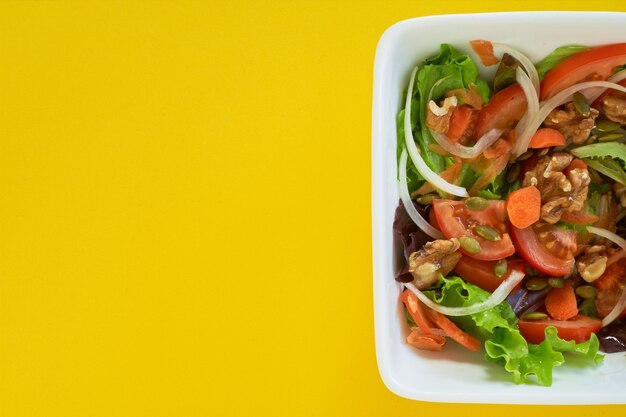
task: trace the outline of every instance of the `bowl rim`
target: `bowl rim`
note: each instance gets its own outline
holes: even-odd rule
[[[383,153],[383,128],[386,121],[382,119],[383,76],[387,66],[392,65],[386,57],[390,52],[390,47],[401,34],[415,25],[427,21],[445,21],[470,17],[483,18],[495,18],[499,17],[516,18],[529,18],[548,15],[561,18],[567,16],[617,17],[626,19],[626,13],[615,11],[568,11],[553,10],[549,11],[522,11],[440,14],[416,17],[402,20],[391,25],[382,33],[377,44],[375,53],[372,102],[371,185],[373,285],[374,330],[377,364],[380,376],[385,386],[393,393],[405,398],[422,401],[472,403],[529,404],[553,405],[564,404],[626,404],[626,398],[618,401],[611,395],[599,393],[594,402],[586,398],[580,401],[570,398],[549,403],[542,401],[498,401],[494,402],[481,398],[477,400],[466,395],[457,396],[452,400],[436,392],[420,392],[420,396],[408,389],[397,380],[388,364],[390,351],[389,345],[381,342],[381,333],[383,326],[387,325],[388,316],[383,310],[380,289],[387,272],[384,268],[387,264],[379,260],[377,255],[383,253],[389,238],[390,225],[383,224],[379,219],[382,208],[386,203],[380,199],[385,182],[385,159],[376,156]]]

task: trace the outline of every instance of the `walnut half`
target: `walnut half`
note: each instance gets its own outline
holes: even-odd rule
[[[459,252],[460,244],[459,239],[454,238],[447,240],[437,240],[429,242],[420,250],[411,254],[409,258],[409,272],[414,276],[414,285],[419,289],[425,289],[437,282],[440,274],[446,275],[454,268],[461,257],[461,253]]]
[[[590,283],[598,279],[605,272],[608,259],[605,252],[605,246],[601,245],[595,245],[586,249],[584,255],[577,260],[577,269],[580,275],[586,282]]]

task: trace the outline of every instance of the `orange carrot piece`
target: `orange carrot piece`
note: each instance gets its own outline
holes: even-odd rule
[[[430,336],[434,333],[431,330],[434,326],[431,320],[425,314],[424,309],[428,307],[423,307],[421,301],[410,291],[407,289],[402,293],[401,298],[407,309],[410,315],[413,319],[416,324],[421,330],[424,336]]]
[[[568,320],[576,316],[578,312],[575,292],[570,282],[568,282],[561,288],[553,288],[548,293],[545,300],[545,304],[546,310],[551,317],[556,320]]]
[[[541,211],[541,195],[539,190],[533,186],[528,186],[512,192],[508,196],[506,202],[506,208],[510,222],[516,227],[522,229],[530,226],[540,219]]]
[[[407,343],[419,349],[424,350],[437,351],[441,351],[446,342],[445,335],[438,333],[434,333],[430,335],[426,335],[421,328],[417,327],[411,328],[411,332],[406,339]],[[440,331],[440,329],[439,332],[444,333]]]
[[[529,148],[543,148],[557,146],[561,146],[565,145],[566,141],[565,136],[559,131],[555,129],[549,128],[543,128],[536,131],[531,140],[529,144]]]
[[[470,44],[472,48],[476,53],[479,57],[483,65],[488,66],[496,65],[499,61],[495,56],[493,52],[493,46],[490,41],[482,40],[471,40]]]
[[[588,168],[587,164],[583,161],[575,158],[572,161],[563,171],[566,176],[570,171],[574,169],[578,169],[587,170]]]
[[[463,346],[470,350],[477,351],[480,349],[480,341],[470,335],[461,329],[444,315],[429,308],[425,312],[432,321],[441,329],[445,332],[445,334]]]
[[[471,126],[474,116],[475,112],[468,106],[461,106],[456,108],[452,114],[450,121],[449,128],[446,135],[452,142],[457,142]]]
[[[561,221],[571,224],[578,225],[589,225],[593,224],[599,220],[599,217],[593,214],[580,211],[578,212],[570,212],[564,211],[561,217]]]

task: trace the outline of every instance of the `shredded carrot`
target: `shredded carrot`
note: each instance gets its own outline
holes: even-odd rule
[[[543,128],[536,131],[531,140],[529,144],[529,148],[544,148],[556,146],[561,146],[565,145],[566,141],[565,136],[559,131],[555,129],[549,128]]]
[[[580,169],[585,170],[589,169],[586,163],[580,159],[575,158],[572,161],[563,171],[566,176],[570,171],[571,171],[575,169]]]
[[[478,55],[483,65],[488,66],[496,65],[499,61],[495,56],[493,52],[493,46],[490,41],[482,40],[471,40],[470,44],[472,48]]]
[[[421,328],[417,327],[411,328],[411,332],[406,339],[407,343],[419,349],[424,350],[437,351],[441,351],[446,342],[445,335],[437,333],[433,333],[430,335],[426,335]]]
[[[458,142],[461,137],[469,130],[472,124],[475,117],[475,112],[468,106],[461,106],[456,108],[452,114],[450,121],[449,128],[446,135],[452,142]]]
[[[426,307],[423,306],[421,302],[413,293],[406,289],[401,296],[402,300],[406,307],[410,315],[413,319],[416,324],[422,331],[423,335],[428,336],[432,335],[433,332],[431,330],[434,326],[431,320],[425,315],[424,310]]]
[[[593,224],[599,220],[599,217],[593,214],[581,211],[575,212],[570,212],[564,211],[561,217],[561,221],[571,224],[578,225],[589,225]]]
[[[447,182],[454,183],[460,174],[463,166],[462,160],[456,156],[455,162],[448,168],[440,173],[440,177],[447,181]],[[421,186],[415,193],[419,195],[429,194],[437,189],[430,183],[427,182]]]
[[[516,227],[522,229],[530,226],[540,219],[541,211],[541,193],[535,186],[528,186],[512,192],[508,196],[506,202],[506,208],[510,222]]]
[[[548,313],[554,320],[567,320],[577,316],[578,311],[575,292],[570,282],[566,280],[566,284],[561,288],[552,288],[548,293],[545,300],[545,306]]]
[[[477,351],[480,349],[480,341],[470,335],[462,330],[444,315],[429,308],[425,312],[431,320],[440,328],[445,332],[445,334],[463,346],[470,350]]]
[[[496,140],[496,142],[485,150],[483,154],[486,159],[495,159],[495,158],[508,153],[511,149],[511,146],[507,140],[503,138]]]

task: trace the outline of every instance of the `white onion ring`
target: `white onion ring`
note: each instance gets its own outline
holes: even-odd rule
[[[400,157],[399,170],[399,176],[398,191],[402,202],[408,215],[419,228],[434,239],[444,239],[442,233],[425,220],[415,208],[410,197],[407,184],[406,173],[407,154],[406,149],[403,149]]]
[[[424,294],[411,283],[405,283],[404,286],[417,296],[425,305],[442,314],[449,316],[464,316],[479,313],[495,307],[505,300],[507,296],[511,293],[515,286],[523,279],[525,274],[519,271],[512,271],[511,273],[485,301],[466,307],[449,307],[440,305],[433,301]]]
[[[454,143],[444,134],[440,133],[428,128],[428,130],[438,144],[445,150],[451,154],[462,158],[469,159],[474,158],[498,140],[502,132],[500,129],[493,129],[486,133],[480,138],[476,142],[474,146],[470,147],[465,146],[458,143]],[[434,83],[429,92],[427,103],[429,103],[432,99],[432,92],[438,85],[450,77],[451,76],[447,76]]]
[[[597,89],[591,89],[587,92],[583,93],[588,101],[592,103],[602,95],[606,90],[606,88],[599,88]],[[625,79],[626,79],[626,68],[616,73],[607,79],[608,82],[618,83]]]
[[[534,133],[535,133],[552,110],[561,105],[571,101],[571,96],[576,92],[591,88],[601,87],[607,89],[614,89],[626,93],[626,88],[616,83],[605,81],[589,81],[573,85],[561,91],[549,99],[542,102],[538,111],[534,118],[530,119],[521,136],[516,139],[516,149],[513,156],[517,157],[526,151]]]
[[[519,51],[505,44],[497,43],[492,43],[493,47],[497,48],[503,52],[508,54],[518,61],[527,73],[529,78],[536,93],[538,96],[540,89],[540,85],[539,76],[535,66],[529,58],[525,55]]]
[[[602,321],[602,326],[605,327],[619,317],[619,316],[626,307],[626,286],[625,286],[617,303],[611,311]],[[613,242],[622,248],[622,250],[626,250],[626,240],[618,235],[608,230],[591,226],[587,226],[587,230],[592,233],[605,238]]]
[[[533,87],[531,80],[525,72],[519,67],[516,68],[516,80],[524,92],[527,102],[527,111],[515,127],[516,139],[514,152],[519,147],[521,147],[520,142],[517,138],[518,138],[522,135],[529,123],[536,115],[539,111],[539,100],[537,92]]]
[[[418,171],[430,184],[443,191],[456,196],[463,197],[468,197],[469,195],[466,188],[451,184],[442,178],[430,169],[421,156],[414,139],[412,132],[410,119],[411,113],[411,101],[413,93],[413,89],[417,67],[415,67],[411,75],[407,95],[405,106],[404,128],[405,136],[405,141],[408,152],[414,165]]]
[[[429,129],[430,132],[433,137],[442,148],[451,154],[463,158],[468,159],[473,158],[482,153],[486,149],[496,142],[500,138],[502,131],[498,129],[493,129],[484,134],[481,138],[478,139],[474,146],[469,147],[456,143],[451,142],[447,136]]]

